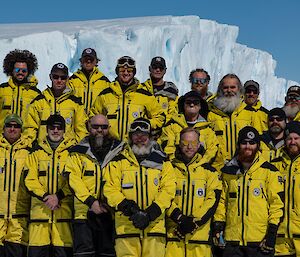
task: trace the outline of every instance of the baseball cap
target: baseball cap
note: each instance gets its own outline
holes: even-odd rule
[[[65,129],[65,120],[61,115],[57,114],[52,114],[54,115],[50,115],[47,120],[46,123],[47,129],[50,126],[56,125],[61,127],[64,131]]]
[[[4,124],[9,124],[11,122],[15,122],[20,125],[22,126],[23,125],[23,121],[22,121],[21,117],[16,114],[11,114],[7,116],[6,117],[4,121]]]
[[[239,131],[238,138],[238,144],[239,144],[243,141],[253,141],[257,143],[257,145],[260,141],[259,133],[258,132],[255,128],[250,126],[247,126],[243,128]]]
[[[98,60],[96,51],[92,48],[87,48],[85,49],[84,49],[82,53],[81,58],[88,57],[92,57]]]
[[[154,57],[151,61],[151,62],[150,66],[153,67],[160,67],[164,69],[166,68],[166,62],[164,58],[159,56]]]
[[[288,89],[287,94],[288,95],[295,95],[300,96],[300,86],[295,85],[293,86],[292,86]]]
[[[68,75],[68,67],[62,63],[58,63],[54,65],[53,66],[51,70],[51,74],[55,72],[56,71],[61,71],[65,74]]]
[[[249,80],[245,82],[244,87],[245,89],[250,86],[254,86],[259,92],[259,86],[258,82],[257,82],[253,80]]]
[[[285,121],[286,119],[286,115],[282,108],[280,108],[276,107],[276,108],[271,109],[268,114],[268,116],[269,118],[273,116],[277,116],[284,119]]]

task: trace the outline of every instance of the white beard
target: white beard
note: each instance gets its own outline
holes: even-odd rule
[[[296,106],[285,105],[283,108],[284,111],[287,117],[291,118],[295,118],[297,114],[300,110],[300,107],[298,105]]]
[[[223,96],[217,97],[214,101],[214,105],[219,109],[226,113],[231,113],[239,106],[241,101],[240,94],[241,93],[237,93],[236,95],[228,97]]]
[[[94,142],[92,143],[94,143],[94,147],[97,148],[102,148],[104,140],[103,136],[97,136],[94,138]]]
[[[131,148],[132,148],[132,150],[136,156],[142,156],[150,154],[151,150],[151,149],[155,143],[156,142],[150,141],[149,142],[147,145],[143,145],[139,146],[135,144],[133,144]]]

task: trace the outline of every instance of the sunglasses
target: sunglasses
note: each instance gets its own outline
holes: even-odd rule
[[[257,142],[253,140],[248,140],[250,141],[244,140],[243,139],[240,143],[240,144],[245,145],[247,145],[247,143],[251,145],[253,145],[257,144]]]
[[[197,99],[193,100],[186,100],[184,103],[187,105],[193,105],[191,104],[196,105],[200,105],[200,100],[195,100]]]
[[[58,125],[49,125],[48,129],[49,128],[51,130],[56,130],[54,129],[60,130],[64,130],[64,128],[62,126]]]
[[[283,117],[277,117],[271,116],[273,117],[269,117],[269,121],[272,122],[273,122],[276,120],[280,122],[285,120],[284,119]]]
[[[246,90],[245,88],[245,93],[251,94],[249,93],[253,92],[253,94],[258,94],[258,90],[257,89],[247,88]]]
[[[130,128],[130,132],[134,132],[139,131],[147,133],[149,133],[151,128],[150,129],[150,124],[146,122],[142,121],[137,121],[139,122],[135,122],[131,124]]]
[[[109,125],[107,124],[91,124],[91,128],[96,129],[96,130],[100,128],[103,130],[108,129]]]
[[[134,68],[128,68],[120,67],[119,70],[119,72],[125,72],[125,71],[129,72],[133,72],[134,70]]]
[[[65,80],[69,77],[66,75],[61,75],[53,74],[51,75],[53,79],[58,80],[60,77],[61,80]]]
[[[122,58],[118,59],[117,63],[117,67],[128,65],[126,66],[133,68],[135,67],[135,60],[129,57],[120,57]]]
[[[290,95],[288,95],[287,98],[289,100],[295,100],[299,101],[300,100],[300,96]]]
[[[19,124],[13,124],[9,123],[4,125],[6,126],[4,127],[9,128],[21,128],[23,127]]]
[[[205,84],[208,80],[205,78],[192,78],[192,83],[195,84],[200,84],[198,83],[202,84]]]
[[[21,72],[22,73],[27,73],[28,71],[28,69],[26,68],[14,68],[14,71],[17,73]]]
[[[192,141],[184,140],[180,140],[180,143],[181,145],[186,147],[190,145],[190,146],[195,147],[198,145],[199,141],[196,140]]]

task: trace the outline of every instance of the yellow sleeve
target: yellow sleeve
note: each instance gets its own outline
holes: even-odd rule
[[[90,118],[96,115],[97,114],[103,114],[104,108],[102,99],[101,95],[98,95],[95,100],[93,106],[90,111],[88,117],[89,115],[89,119]]]
[[[175,143],[176,145],[176,139],[175,132],[176,132],[172,125],[173,124],[171,124],[167,126],[162,128],[162,133],[159,139],[159,142],[163,150],[168,156],[171,161],[175,156],[175,152],[176,148]]]
[[[22,135],[27,144],[28,145],[32,143],[37,137],[37,136],[41,121],[38,110],[42,110],[39,105],[39,100],[35,101],[29,106],[27,117],[27,118],[24,122],[24,130],[23,135]]]
[[[79,105],[78,103],[75,113],[74,125],[74,129],[76,136],[76,141],[79,142],[85,137],[88,135],[86,124],[88,120],[88,118],[85,112],[84,107],[83,105]]]
[[[151,126],[152,129],[155,130],[162,128],[165,123],[166,117],[166,116],[163,110],[159,104],[156,99],[152,94],[152,96],[148,95],[149,96],[145,96],[145,105],[147,114],[147,118],[149,119]]]
[[[228,185],[225,179],[223,179],[222,184],[222,190],[220,200],[215,213],[214,216],[214,221],[222,222],[226,222],[226,215],[227,197]]]

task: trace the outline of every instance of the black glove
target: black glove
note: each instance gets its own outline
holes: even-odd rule
[[[179,238],[183,239],[186,234],[190,233],[192,234],[197,230],[198,226],[195,222],[193,217],[189,216],[182,215],[182,216],[179,221],[179,224],[177,228],[175,233],[176,233]]]
[[[161,211],[160,207],[154,202],[145,210],[145,211],[149,217],[150,221],[153,221],[160,216],[162,212]]]
[[[266,235],[262,242],[261,241],[260,248],[263,253],[264,253],[268,254],[273,252],[274,250],[275,245],[276,241],[276,237],[278,228],[278,226],[273,224],[269,224],[268,227]]]
[[[133,223],[134,226],[139,229],[143,230],[149,225],[150,221],[149,215],[145,212],[141,211],[138,211],[130,217],[130,219]]]
[[[140,209],[136,203],[136,202],[132,200],[124,199],[117,207],[118,210],[122,212],[125,216],[131,216],[135,213],[139,211]]]

